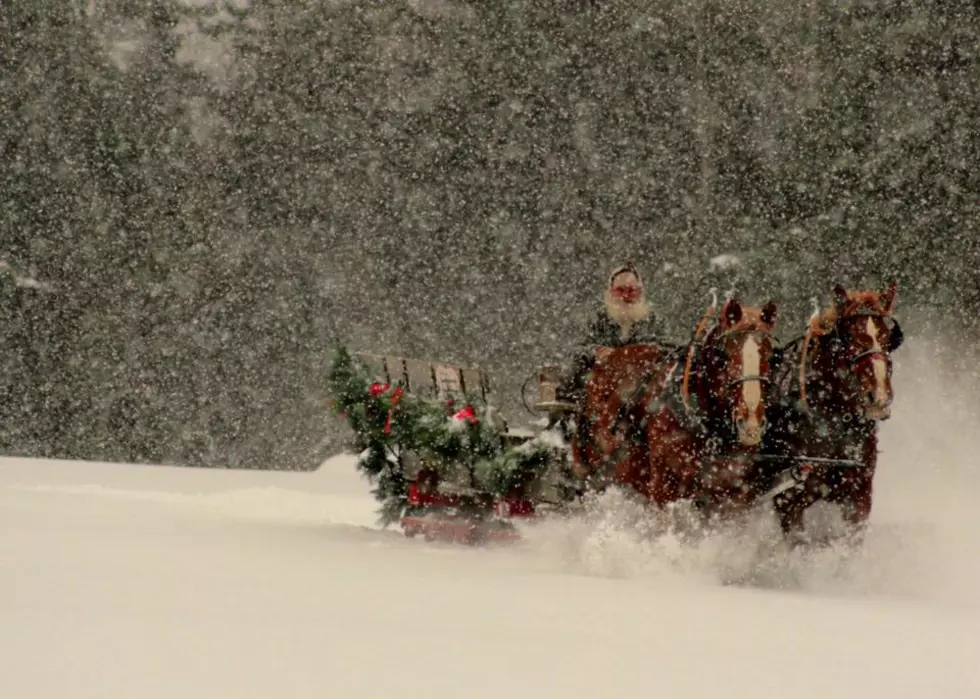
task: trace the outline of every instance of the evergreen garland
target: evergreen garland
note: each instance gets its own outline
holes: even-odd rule
[[[493,406],[469,396],[461,409],[454,400],[442,401],[408,393],[400,383],[389,385],[374,381],[344,347],[338,347],[327,378],[332,410],[345,418],[353,432],[353,447],[359,453],[357,467],[374,486],[372,493],[381,504],[380,521],[385,526],[400,519],[407,505],[411,469],[424,467],[435,471],[446,481],[457,481],[463,473],[470,496],[481,500],[513,496],[542,475],[554,459],[554,446],[541,437],[516,446],[505,446],[502,421]]]

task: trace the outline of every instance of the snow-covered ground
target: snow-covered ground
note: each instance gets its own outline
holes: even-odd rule
[[[752,584],[724,585],[720,580],[751,558],[752,547],[735,540],[709,541],[692,550],[669,538],[646,542],[631,535],[624,507],[612,506],[590,524],[546,524],[529,530],[527,541],[513,548],[471,549],[414,540],[374,527],[374,503],[346,455],[329,460],[317,473],[248,472],[0,458],[0,698],[121,699],[451,697],[629,697],[956,698],[980,697],[980,516],[977,460],[980,418],[970,405],[971,384],[956,376],[943,381],[927,367],[929,348],[909,344],[897,369],[897,415],[885,425],[874,526],[863,552],[850,557],[832,552],[808,561],[776,557]]]

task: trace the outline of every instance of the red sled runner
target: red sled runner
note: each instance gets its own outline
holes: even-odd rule
[[[511,519],[516,518],[528,518],[536,516],[532,501],[518,497],[490,499],[484,496],[441,493],[437,491],[438,480],[434,472],[423,470],[416,481],[411,483],[408,493],[408,508],[400,521],[405,535],[410,538],[421,534],[427,541],[440,541],[476,545],[492,542],[515,542],[522,538]]]

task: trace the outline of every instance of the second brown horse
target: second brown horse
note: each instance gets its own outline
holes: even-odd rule
[[[871,513],[873,489],[878,453],[878,424],[889,417],[893,398],[891,354],[903,344],[903,332],[892,314],[897,286],[892,283],[885,291],[849,290],[839,285],[833,288],[831,304],[811,319],[803,337],[786,349],[784,365],[779,373],[780,397],[771,410],[772,424],[767,439],[767,451],[799,459],[809,474],[800,486],[776,498],[775,505],[784,532],[793,540],[805,540],[804,513],[819,499],[839,504],[847,529],[845,537],[860,539]]]
[[[761,307],[743,306],[738,300],[730,300],[716,319],[710,308],[688,347],[674,348],[643,344],[599,351],[579,418],[587,423],[573,442],[573,465],[578,474],[604,486],[613,482],[629,486],[660,507],[682,500],[694,498],[707,516],[725,516],[746,510],[765,486],[751,457],[760,447],[765,432],[774,352],[774,331],[778,307],[771,301]]]

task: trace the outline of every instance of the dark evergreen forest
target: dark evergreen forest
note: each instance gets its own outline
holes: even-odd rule
[[[814,296],[825,302],[834,282],[872,288],[899,283],[898,311],[910,337],[948,327],[973,338],[980,309],[980,9],[968,0],[799,0],[534,0],[499,2],[452,0],[329,1],[317,0],[7,0],[0,3],[0,452],[34,456],[253,468],[312,468],[341,445],[342,429],[329,417],[323,383],[334,342],[356,349],[484,365],[501,404],[518,420],[517,387],[540,362],[562,357],[595,310],[609,269],[627,258],[639,265],[666,330],[675,341],[690,333],[713,285],[751,302],[778,301],[782,338],[798,334]]]

